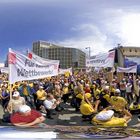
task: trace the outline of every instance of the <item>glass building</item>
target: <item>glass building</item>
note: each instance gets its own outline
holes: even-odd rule
[[[38,42],[33,42],[33,49],[32,51],[37,55],[44,58],[49,59],[56,60],[60,60],[60,68],[66,69],[67,68],[73,67],[74,68],[85,68],[85,66],[86,54],[82,51],[76,48],[65,47],[52,44],[45,41],[36,41]]]

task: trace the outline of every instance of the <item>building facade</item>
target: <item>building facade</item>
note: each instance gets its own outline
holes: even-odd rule
[[[128,67],[132,66],[137,65],[137,71],[139,75],[140,73],[140,47],[125,46],[121,46],[119,45],[116,49],[115,47],[116,54],[115,59],[115,63],[119,64],[117,65],[123,67]]]
[[[85,68],[85,64],[86,54],[82,51],[76,48],[65,47],[52,44],[45,41],[36,41],[38,42],[33,42],[33,47],[32,51],[37,55],[44,58],[49,59],[56,60],[60,60],[60,68],[71,68],[69,67],[78,68]]]

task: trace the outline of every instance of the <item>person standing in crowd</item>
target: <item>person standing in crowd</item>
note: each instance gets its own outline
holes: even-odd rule
[[[32,110],[29,106],[25,105],[23,105],[19,107],[19,111],[13,114],[12,114],[10,119],[12,124],[19,127],[35,127],[41,123],[45,121],[45,118],[42,116],[43,115],[35,110]]]
[[[69,83],[65,83],[63,89],[62,87],[62,92],[63,96],[62,94],[62,99],[64,103],[68,102],[69,97],[71,94],[70,95],[69,90],[68,86],[69,88]]]
[[[135,79],[137,80],[134,80],[134,86],[135,94],[136,102],[139,103],[140,95],[140,84],[139,79]]]
[[[124,78],[120,83],[120,86],[121,96],[125,98],[126,94],[126,82]]]
[[[84,98],[81,103],[80,107],[80,111],[82,115],[83,120],[87,120],[87,118],[90,122],[92,120],[93,116],[97,111],[97,105],[95,105],[97,104],[93,105],[93,98],[91,94],[89,93],[85,94],[84,92],[83,95],[84,93]]]
[[[5,85],[2,85],[0,97],[2,102],[2,106],[4,111],[5,112],[8,105],[8,103],[10,99],[10,94],[8,90],[6,89]]]
[[[62,86],[60,86],[60,82],[56,81],[55,84],[55,90],[54,88],[55,95],[60,96],[61,98],[62,91],[61,90]]]
[[[126,95],[129,105],[133,100],[133,96],[132,89],[132,85],[129,81],[126,85]]]

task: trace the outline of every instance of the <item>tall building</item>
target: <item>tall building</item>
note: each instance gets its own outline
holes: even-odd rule
[[[85,64],[86,54],[82,51],[76,48],[65,47],[52,44],[45,41],[36,41],[38,42],[33,42],[33,49],[32,51],[37,55],[44,58],[49,59],[56,60],[60,60],[60,68],[67,68],[71,67],[76,68],[85,68]]]

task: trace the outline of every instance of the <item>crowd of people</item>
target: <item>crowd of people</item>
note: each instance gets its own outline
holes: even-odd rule
[[[70,103],[71,107],[75,108],[75,111],[82,113],[82,121],[89,121],[93,123],[93,125],[113,126],[127,126],[127,124],[132,118],[133,114],[140,114],[140,106],[139,102],[140,98],[140,81],[139,77],[133,74],[126,75],[120,80],[115,74],[111,81],[106,78],[105,73],[101,71],[96,74],[92,72],[88,73],[84,72],[79,72],[75,74],[67,76],[63,75],[28,81],[22,81],[14,83],[10,87],[8,80],[8,74],[0,74],[0,97],[1,105],[4,111],[3,120],[5,122],[9,122],[16,126],[20,126],[27,127],[38,125],[43,122],[47,119],[54,119],[52,116],[62,111],[65,112],[64,104]]]

